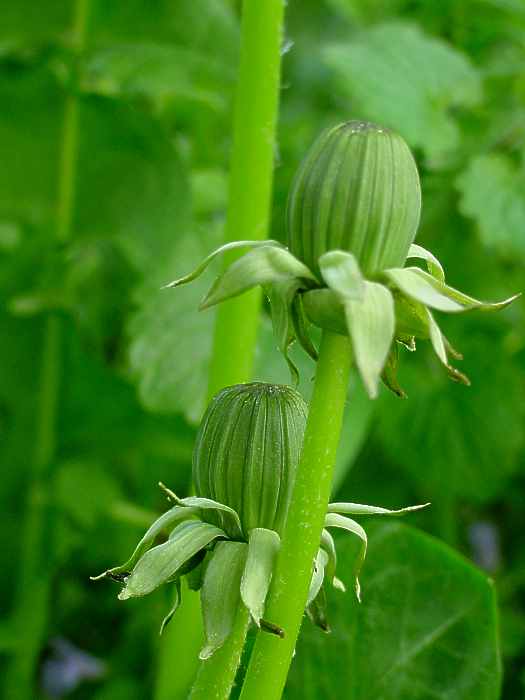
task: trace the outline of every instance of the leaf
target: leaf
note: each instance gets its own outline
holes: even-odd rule
[[[475,106],[481,100],[481,82],[479,74],[466,55],[441,40],[424,33],[416,26],[399,22],[392,22],[378,25],[358,34],[349,42],[328,44],[323,51],[324,60],[332,70],[335,84],[342,93],[352,99],[354,113],[383,125],[394,129],[403,135],[412,147],[420,148],[432,165],[436,166],[452,155],[459,143],[460,134],[456,121],[451,112],[453,108]]]
[[[248,551],[246,562],[241,581],[241,599],[250,612],[252,619],[260,627],[260,621],[264,614],[264,607],[271,580],[276,559],[280,546],[280,537],[275,531],[263,528],[254,528],[249,532]]]
[[[315,278],[308,268],[284,248],[276,247],[272,241],[268,241],[263,245],[247,253],[241,258],[232,263],[215,282],[203,301],[200,308],[205,309],[228,299],[239,295],[255,286],[288,281],[298,278],[315,282]]]
[[[313,563],[313,569],[306,606],[308,608],[317,597],[321,589],[323,582],[325,573],[325,569],[329,560],[328,552],[321,548],[318,551]]]
[[[173,601],[172,606],[167,614],[162,621],[160,629],[159,634],[162,635],[166,627],[169,623],[178,609],[182,601],[181,590],[181,586],[180,579],[176,579],[175,584],[175,595]]]
[[[240,588],[242,575],[245,564],[248,546],[244,543],[234,542],[219,542],[215,549],[206,570],[201,591],[201,600],[206,642],[199,655],[200,660],[205,660],[211,657],[214,652],[223,645],[232,630],[238,607],[240,603]]]
[[[359,575],[367,553],[367,536],[365,530],[355,521],[342,515],[332,512],[328,512],[325,518],[324,528],[334,527],[343,529],[355,535],[361,539],[361,546],[358,558],[354,567],[355,583],[355,587],[357,599],[361,602],[361,588],[359,580]]]
[[[181,522],[171,534],[168,541],[149,550],[141,557],[129,576],[125,580],[125,585],[118,597],[121,601],[133,597],[146,595],[161,585],[173,579],[178,571],[189,559],[215,539],[219,537],[225,537],[225,533],[215,526],[198,521]]]
[[[352,300],[358,301],[362,299],[364,295],[364,281],[360,271],[358,263],[355,257],[350,253],[342,251],[331,251],[322,255],[319,259],[319,264],[323,278],[329,288],[335,292],[341,301]]]
[[[335,700],[341,698],[341,687],[347,700],[368,700],[373,697],[383,700],[421,700],[428,698],[439,700],[498,700],[501,676],[495,597],[493,586],[487,577],[452,550],[429,536],[402,525],[394,523],[371,527],[369,555],[362,579],[365,596],[363,605],[357,605],[350,596],[329,595],[328,611],[332,620],[332,635],[320,636],[317,630],[304,625],[286,690],[288,700]],[[339,567],[348,570],[355,559],[351,541],[342,538],[338,545]]]
[[[467,167],[455,181],[461,195],[459,207],[462,213],[475,221],[481,239],[484,245],[506,256],[519,255],[523,257],[525,253],[525,201],[523,197],[525,186],[525,174],[522,163],[518,168],[506,155],[494,153],[473,158]]]
[[[416,244],[411,244],[408,252],[407,259],[416,258],[424,260],[427,265],[429,273],[441,282],[445,283],[445,274],[442,266],[438,259],[429,251],[422,247]]]
[[[388,289],[377,283],[365,281],[364,286],[364,298],[360,301],[347,300],[345,304],[345,314],[356,363],[370,398],[376,398],[378,391],[378,383],[393,339],[395,322],[393,297]]]
[[[209,510],[216,511],[221,520],[221,528],[225,529],[232,538],[242,538],[242,526],[237,512],[232,508],[212,499],[192,496],[181,499],[177,497],[174,493],[161,484],[161,486],[175,502],[180,506],[187,508],[191,512],[197,511],[202,519],[205,520],[205,511]]]
[[[506,350],[501,336],[505,331],[499,320],[496,329],[492,331],[474,321],[459,334],[471,383],[469,389],[451,384],[435,362],[428,362],[421,343],[415,356],[409,357],[403,367],[403,382],[410,400],[401,403],[385,393],[378,405],[377,437],[391,464],[408,474],[420,493],[437,507],[442,498],[459,499],[480,502],[493,502],[508,486],[510,477],[519,468],[525,437],[525,406],[522,400],[524,380],[522,368]]]
[[[505,308],[520,295],[515,295],[501,302],[495,303],[486,303],[475,299],[449,286],[417,267],[410,267],[402,269],[386,269],[383,274],[398,288],[405,294],[415,301],[444,312],[456,313],[472,309],[478,309],[482,311],[495,311]]]
[[[379,515],[400,516],[410,512],[417,511],[427,507],[431,504],[429,503],[405,507],[400,509],[390,510],[382,507],[353,503],[328,503],[328,513],[337,513],[347,515]]]

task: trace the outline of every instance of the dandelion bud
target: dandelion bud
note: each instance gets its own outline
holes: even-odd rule
[[[217,394],[210,404],[199,429],[194,450],[193,473],[195,488],[199,496],[217,501],[235,510],[239,516],[243,532],[247,533],[254,528],[267,528],[281,534],[288,507],[303,437],[306,418],[306,405],[299,393],[287,386],[259,383],[249,383],[225,388]],[[218,520],[224,516],[219,513],[210,513],[210,519],[215,518],[214,523],[226,528],[227,524]]]
[[[365,276],[374,275],[386,268],[403,266],[411,244],[414,240],[420,217],[421,197],[417,168],[409,148],[401,137],[387,129],[366,122],[350,121],[324,132],[314,144],[300,166],[292,185],[288,202],[288,244],[290,251],[313,271],[319,274],[319,257],[328,251],[341,250],[354,254]]]

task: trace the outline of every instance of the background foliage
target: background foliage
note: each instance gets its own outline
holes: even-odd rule
[[[196,284],[171,294],[158,287],[189,268],[219,241],[224,214],[239,30],[239,4],[226,0],[90,1],[83,48],[72,32],[75,4],[64,0],[3,2],[0,36],[0,408],[2,607],[14,612],[0,624],[1,665],[9,668],[12,657],[34,646],[41,694],[100,700],[151,696],[159,643],[156,628],[167,599],[163,592],[134,604],[119,604],[112,586],[91,584],[88,577],[127,555],[152,512],[165,507],[155,485],[160,478],[182,494],[187,489],[196,421],[203,407],[213,314],[193,311],[203,289]],[[422,176],[424,208],[419,240],[445,263],[449,283],[482,298],[498,299],[525,288],[525,67],[525,6],[521,0],[371,0],[289,0],[271,237],[283,239],[286,195],[294,169],[321,128],[352,117],[376,120],[399,131],[415,151]],[[392,506],[432,500],[432,508],[410,520],[475,562],[496,581],[505,672],[502,698],[521,697],[525,682],[525,567],[523,530],[525,409],[525,304],[522,300],[500,315],[442,319],[445,332],[463,353],[472,388],[451,385],[423,343],[416,355],[402,354],[400,378],[410,398],[403,402],[384,393],[373,407],[356,387],[349,405],[337,479],[337,498]],[[367,697],[371,686],[380,698],[498,698],[494,596],[485,576],[431,538],[398,524],[375,528],[363,580],[365,601],[359,612],[350,595],[332,600],[334,633],[328,642],[306,627],[287,693],[291,697]],[[60,321],[58,407],[52,463],[37,480],[33,466],[41,418],[43,336],[49,314]],[[70,235],[66,242],[57,239],[66,103],[72,98],[78,106]],[[261,331],[257,377],[288,381],[266,320]],[[40,640],[15,612],[25,570],[36,601],[25,620],[37,618]],[[44,528],[33,545],[23,533],[38,507]],[[303,390],[308,393],[313,366],[303,359]],[[353,562],[342,541],[341,573]],[[349,657],[361,671],[347,677]],[[39,589],[52,592],[42,606]],[[442,616],[432,620],[432,605]]]

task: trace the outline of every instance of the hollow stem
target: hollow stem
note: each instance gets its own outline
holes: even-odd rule
[[[6,693],[13,700],[32,700],[35,696],[36,671],[47,625],[49,601],[54,562],[52,557],[53,527],[50,499],[50,471],[56,456],[56,422],[59,402],[62,335],[61,319],[54,313],[50,313],[44,321],[43,328],[39,389],[36,401],[36,428],[34,454],[28,477],[26,512],[21,547],[20,575],[14,615],[14,625],[16,632],[16,645],[12,661],[7,673]],[[65,99],[61,149],[57,182],[56,237],[62,244],[69,239],[74,204],[78,130],[78,97],[70,94]],[[89,0],[76,0],[71,35],[73,52],[79,54],[84,47]]]
[[[264,239],[268,234],[276,141],[275,135],[278,112],[284,0],[243,0],[239,73],[235,99],[233,132],[225,242],[246,238],[256,240]],[[219,305],[215,326],[208,389],[209,399],[225,386],[248,381],[252,378],[260,310],[260,291],[256,290]],[[194,700],[201,698],[223,700],[229,697],[243,650],[248,624],[248,612],[241,606],[233,631],[223,647],[200,666],[191,695]],[[196,598],[194,593],[189,606],[192,610],[178,612],[192,625],[193,633],[188,637],[174,619],[172,634],[163,650],[159,664],[159,678],[168,677],[175,665],[186,678],[178,680],[189,685],[197,667],[198,647],[202,640],[201,625]],[[178,696],[167,684],[157,682],[156,700],[175,700]],[[224,265],[230,264],[235,256],[225,256]]]
[[[331,487],[347,392],[351,360],[349,340],[343,336],[325,332],[322,339],[314,386],[305,433],[303,447],[278,560],[264,616],[285,629],[285,637],[280,639],[263,632],[258,633],[242,689],[241,700],[280,700],[283,691],[304,613],[312,572],[313,559],[318,549]]]

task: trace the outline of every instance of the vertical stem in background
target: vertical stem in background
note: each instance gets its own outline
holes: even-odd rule
[[[351,359],[350,344],[347,337],[325,332],[322,339],[314,386],[305,433],[303,447],[277,565],[265,613],[266,618],[273,621],[285,630],[284,640],[262,632],[258,633],[246,675],[241,696],[241,700],[280,700],[283,691],[303,616],[312,572],[312,562],[318,549],[331,487],[333,472],[347,394]]]
[[[226,224],[225,242],[242,239],[260,240],[267,237],[269,224],[276,140],[275,135],[278,110],[284,0],[244,0],[242,17],[240,65],[235,104],[233,141],[229,187],[229,200]],[[225,386],[251,380],[259,320],[260,290],[254,290],[249,293],[219,305],[217,315],[209,380],[209,396],[213,395]],[[224,263],[229,264],[236,255],[226,256]]]
[[[235,98],[233,136],[229,185],[229,198],[224,242],[243,238],[259,240],[267,237],[269,225],[279,97],[284,0],[243,0],[239,75]],[[209,378],[208,393],[209,398],[225,386],[251,380],[253,369],[260,309],[260,291],[254,291],[220,305],[217,313]],[[248,613],[240,608],[234,630],[224,647],[201,665],[192,694],[192,698],[223,699],[229,696],[243,649],[248,623]],[[167,678],[176,666],[179,674],[183,669],[194,671],[201,634],[195,634],[199,612],[197,595],[193,594],[186,600],[172,631],[168,646],[162,650],[159,678]],[[176,692],[164,683],[157,685],[156,700],[177,700],[182,678],[178,678]],[[225,258],[224,264],[230,264],[235,255]]]
[[[44,321],[41,354],[40,384],[36,402],[36,427],[34,457],[28,476],[27,504],[21,550],[20,573],[14,617],[16,644],[12,661],[5,680],[6,696],[13,700],[32,700],[36,695],[35,687],[37,666],[47,624],[49,598],[53,569],[53,560],[51,548],[52,528],[50,506],[49,478],[51,465],[56,456],[56,424],[60,386],[61,346],[62,331],[60,317],[51,313]],[[74,95],[67,95],[65,100],[61,150],[57,183],[56,238],[62,244],[70,238],[74,196],[74,186],[78,131],[78,98]],[[88,10],[88,0],[77,0],[75,5],[72,32],[73,51],[78,54],[83,50]]]

